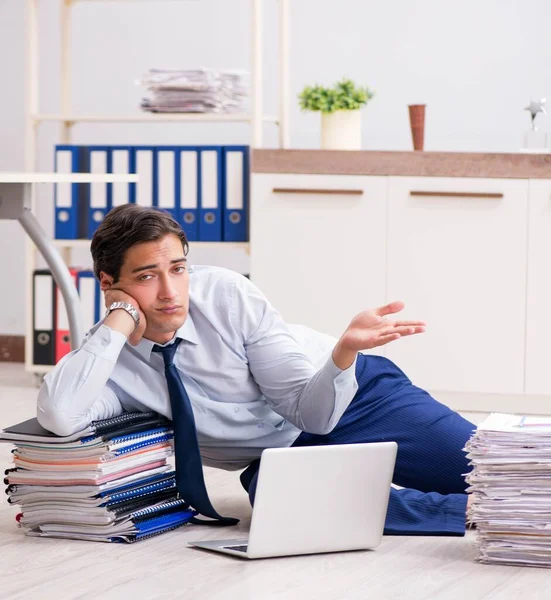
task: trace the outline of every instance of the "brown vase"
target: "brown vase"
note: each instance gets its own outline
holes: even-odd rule
[[[414,150],[421,151],[424,149],[424,137],[425,115],[425,109],[426,105],[423,104],[419,105],[408,105],[410,124]]]

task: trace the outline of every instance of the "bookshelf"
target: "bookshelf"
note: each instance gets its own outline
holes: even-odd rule
[[[278,125],[278,140],[280,148],[289,148],[289,48],[289,0],[276,0],[278,5],[278,116],[264,115],[262,107],[263,96],[262,83],[263,72],[262,63],[262,9],[266,0],[251,0],[251,49],[250,87],[251,109],[249,113],[229,114],[152,114],[148,113],[124,114],[79,114],[72,109],[70,72],[72,63],[72,11],[76,5],[85,2],[97,4],[118,2],[128,5],[147,2],[158,4],[169,2],[187,3],[193,0],[61,0],[60,18],[61,46],[60,75],[60,112],[53,114],[41,113],[39,97],[39,34],[38,11],[40,0],[26,0],[27,26],[27,62],[26,69],[27,91],[25,162],[27,171],[36,171],[38,130],[42,122],[58,122],[61,126],[59,143],[70,143],[72,128],[80,123],[130,123],[201,122],[245,122],[250,124],[250,146],[257,148],[262,147],[264,122]]]
[[[262,147],[264,125],[269,122],[278,126],[278,141],[280,149],[289,147],[288,74],[289,70],[288,33],[289,0],[276,0],[278,5],[278,115],[263,115],[262,64],[262,17],[265,0],[250,0],[251,10],[250,32],[251,54],[250,79],[250,111],[246,113],[230,114],[153,114],[149,113],[123,114],[81,114],[73,110],[71,98],[72,34],[72,14],[75,6],[85,2],[97,4],[99,11],[102,3],[120,2],[132,10],[132,4],[148,2],[152,4],[175,2],[186,3],[194,0],[61,0],[59,15],[61,51],[59,68],[60,78],[60,111],[52,114],[42,112],[40,108],[39,79],[39,7],[41,0],[26,0],[26,40],[27,46],[26,83],[25,166],[26,172],[36,172],[38,167],[38,137],[41,124],[51,122],[60,124],[58,144],[71,144],[72,130],[80,123],[213,123],[248,123],[250,127],[249,145],[253,148]],[[26,320],[26,370],[41,376],[52,368],[32,364],[32,340],[32,303],[27,303]],[[55,240],[54,245],[66,263],[70,263],[73,250],[89,247],[90,240]],[[37,249],[29,239],[26,250],[26,272],[27,294],[30,298],[32,287],[32,273],[37,263]],[[250,249],[249,243],[213,242],[193,242],[193,248],[213,247],[241,249],[248,254]],[[31,201],[32,212],[37,206],[34,192]]]

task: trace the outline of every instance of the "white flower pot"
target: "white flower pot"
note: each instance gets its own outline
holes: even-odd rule
[[[343,110],[332,113],[322,113],[321,118],[321,148],[335,150],[361,150],[361,109],[356,110]]]

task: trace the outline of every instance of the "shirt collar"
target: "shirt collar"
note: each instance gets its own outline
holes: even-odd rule
[[[187,317],[183,324],[176,332],[175,337],[166,344],[172,343],[177,338],[181,338],[182,340],[196,345],[199,344],[199,339],[191,314],[188,313]],[[131,346],[132,349],[149,362],[151,357],[152,349],[156,343],[150,340],[143,338],[142,339],[137,346]]]

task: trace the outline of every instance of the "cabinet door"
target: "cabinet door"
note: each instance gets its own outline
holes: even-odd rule
[[[407,178],[391,177],[389,183],[388,287],[388,300],[399,299],[406,303],[405,317],[427,320],[427,332],[389,345],[387,355],[399,365],[417,385],[428,389],[464,392],[523,393],[525,322],[525,301],[527,242],[528,181],[463,178]]]
[[[250,235],[251,243],[251,280],[261,289],[287,322],[302,324],[336,337],[340,336],[354,315],[364,309],[383,304],[385,295],[385,252],[387,197],[387,178],[323,175],[252,174]]]
[[[538,395],[551,394],[551,268],[551,181],[541,180],[532,180],[530,184],[528,242],[527,326],[526,363],[526,393]]]

